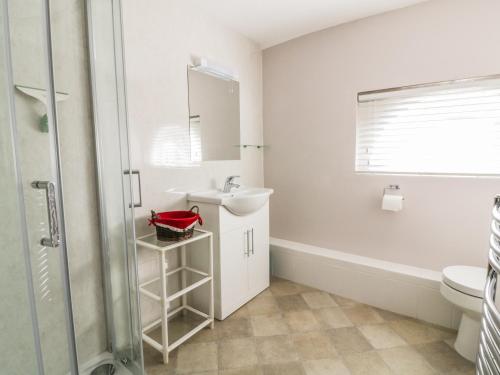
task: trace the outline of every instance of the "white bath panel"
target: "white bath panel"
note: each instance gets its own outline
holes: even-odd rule
[[[271,247],[272,271],[273,275],[348,298],[386,310],[449,328],[457,329],[457,313],[452,305],[447,302],[440,294],[439,289],[441,276],[439,272],[354,255],[342,252],[279,239],[271,238]]]

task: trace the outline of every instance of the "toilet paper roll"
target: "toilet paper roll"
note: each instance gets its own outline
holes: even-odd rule
[[[382,205],[382,210],[392,211],[396,212],[402,210],[403,206],[403,196],[399,195],[384,194],[383,196]]]

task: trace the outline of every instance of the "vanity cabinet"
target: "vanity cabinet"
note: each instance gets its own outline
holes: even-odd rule
[[[267,203],[255,212],[244,216],[238,216],[231,213],[223,206],[196,202],[200,209],[200,213],[204,220],[203,228],[214,233],[214,271],[215,283],[214,287],[215,317],[220,320],[224,319],[269,286],[270,271],[269,260],[269,204]]]

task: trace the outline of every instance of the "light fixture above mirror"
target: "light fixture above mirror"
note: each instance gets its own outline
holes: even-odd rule
[[[226,80],[230,80],[237,81],[238,79],[237,74],[231,69],[223,66],[205,57],[192,57],[193,65],[192,63],[191,69],[195,71],[201,72],[219,78]]]

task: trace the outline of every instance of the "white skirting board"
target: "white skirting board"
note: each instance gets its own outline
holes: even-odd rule
[[[460,318],[460,312],[442,297],[439,290],[441,276],[440,272],[408,266],[299,243],[275,238],[271,238],[270,242],[272,275],[322,290],[334,294],[397,313],[449,328],[457,329]]]

